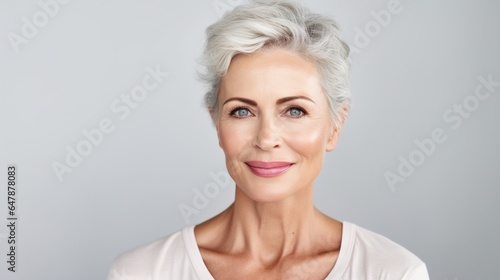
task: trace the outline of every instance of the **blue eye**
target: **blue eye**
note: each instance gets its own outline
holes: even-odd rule
[[[237,111],[237,115],[241,117],[246,116],[250,115],[249,114],[249,111],[246,109],[240,109]]]
[[[297,118],[302,117],[305,113],[305,111],[301,109],[296,107],[293,107],[289,109],[288,112],[291,117],[293,117]]]
[[[237,108],[231,111],[230,115],[240,118],[246,117],[250,115],[250,111],[248,109],[239,107],[241,108]]]

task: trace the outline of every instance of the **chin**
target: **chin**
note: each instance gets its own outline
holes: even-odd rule
[[[283,187],[283,183],[281,186],[269,184],[254,184],[249,188],[242,186],[243,187],[236,186],[237,189],[244,195],[254,202],[265,203],[274,203],[281,202],[291,197],[299,191],[295,188],[287,187]]]

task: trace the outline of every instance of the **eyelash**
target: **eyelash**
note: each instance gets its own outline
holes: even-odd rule
[[[301,107],[297,106],[290,106],[285,109],[285,112],[287,112],[293,109],[296,109],[302,112],[302,114],[301,115],[296,117],[292,116],[288,116],[291,118],[295,118],[296,119],[301,118],[307,115],[308,115],[307,111]],[[235,116],[235,113],[239,110],[243,109],[248,110],[251,114],[251,110],[247,107],[243,106],[236,106],[231,109],[229,115],[233,117],[241,119],[246,117],[239,117]]]

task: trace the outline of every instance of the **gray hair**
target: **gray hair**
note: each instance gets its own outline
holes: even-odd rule
[[[204,97],[204,103],[214,119],[218,113],[218,94],[222,77],[226,74],[232,58],[238,54],[247,53],[253,53],[263,48],[279,47],[292,51],[309,59],[315,63],[321,80],[323,90],[327,98],[331,117],[335,127],[339,128],[347,116],[351,103],[351,96],[348,84],[350,70],[348,45],[339,38],[339,28],[335,20],[326,16],[313,13],[302,5],[291,1],[275,0],[269,1],[253,0],[249,4],[238,6],[231,11],[224,14],[221,19],[207,28],[205,48],[200,63],[206,67],[206,73],[199,73],[199,78],[210,86]]]

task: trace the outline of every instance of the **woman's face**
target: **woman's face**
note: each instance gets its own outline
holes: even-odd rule
[[[318,73],[313,63],[294,53],[281,49],[271,49],[247,55],[238,55],[233,58],[226,75],[222,78],[219,96],[219,112],[215,120],[220,145],[225,154],[227,168],[237,187],[253,200],[261,202],[274,202],[283,200],[305,189],[312,189],[314,180],[321,170],[325,152],[333,150],[337,141],[338,131],[334,127],[329,114],[327,100],[322,90]]]

